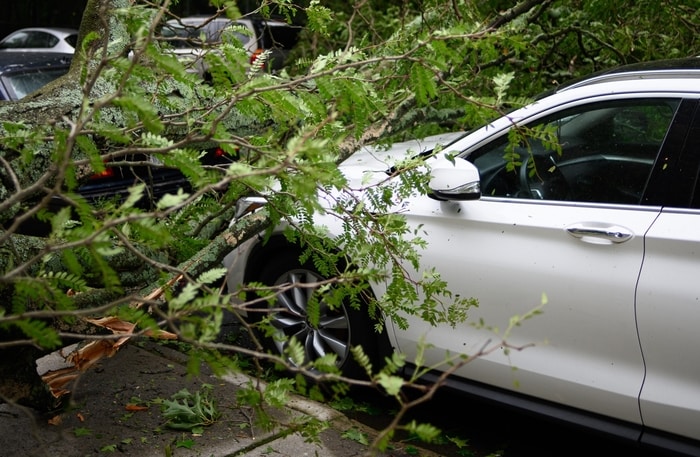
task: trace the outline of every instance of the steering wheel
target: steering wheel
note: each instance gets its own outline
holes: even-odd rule
[[[554,159],[551,155],[544,156],[534,155],[529,155],[522,164],[519,170],[520,191],[521,198],[525,198],[547,200],[569,200],[571,194],[569,185]]]

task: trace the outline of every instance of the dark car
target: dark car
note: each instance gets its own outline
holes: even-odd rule
[[[72,58],[72,54],[49,52],[6,51],[0,53],[0,100],[18,100],[40,88],[68,72]]]
[[[154,156],[139,154],[127,158],[128,162],[134,163],[134,165],[124,166],[108,166],[103,173],[93,175],[89,180],[78,189],[78,193],[91,203],[97,203],[112,200],[123,201],[129,194],[129,189],[134,185],[140,183],[146,184],[146,191],[143,198],[136,205],[143,209],[151,209],[158,200],[167,194],[176,194],[181,190],[189,193],[192,189],[191,184],[179,169],[166,167]],[[219,148],[212,148],[207,150],[199,160],[203,166],[224,166],[232,161],[232,157]],[[60,206],[57,199],[56,204]]]
[[[96,207],[109,202],[121,203],[129,196],[131,187],[138,184],[145,184],[145,190],[141,198],[136,202],[135,206],[143,210],[151,210],[155,208],[157,203],[167,194],[176,195],[181,191],[189,193],[193,190],[191,183],[179,169],[163,166],[156,157],[143,154],[138,154],[122,159],[122,163],[126,162],[130,165],[107,166],[103,172],[94,174],[77,189],[77,193],[89,204]],[[225,152],[219,147],[207,149],[199,160],[204,166],[213,167],[225,167],[237,158]],[[25,235],[38,236],[47,236],[51,229],[50,223],[36,218],[31,218],[20,224],[17,232]],[[49,212],[54,213],[71,204],[69,200],[64,199],[61,195],[57,195],[50,199],[46,208]],[[30,206],[39,202],[40,195],[27,201]]]
[[[180,188],[188,192],[192,188],[185,176],[177,169],[164,167],[153,157],[145,155],[127,157],[125,161],[135,164],[127,166],[108,166],[104,172],[93,176],[77,190],[92,205],[108,200],[123,200],[128,196],[130,187],[137,183],[145,183],[147,187],[144,197],[138,203],[141,208],[149,208],[167,193],[176,194]],[[19,100],[68,72],[73,54],[46,52],[0,51],[0,100],[9,101]],[[231,162],[232,158],[220,149],[214,148],[207,151],[201,160],[204,165],[224,165]],[[48,233],[49,225],[32,218],[20,227],[20,233],[42,236]],[[55,197],[49,204],[49,210],[56,211],[67,204],[59,197]]]

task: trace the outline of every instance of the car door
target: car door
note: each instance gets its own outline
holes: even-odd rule
[[[644,235],[661,212],[658,206],[640,204],[647,180],[680,100],[669,97],[628,96],[623,101],[602,97],[562,104],[539,113],[519,127],[522,137],[509,141],[505,131],[496,131],[490,140],[462,153],[480,169],[483,197],[477,201],[436,201],[426,196],[411,203],[407,216],[410,224],[418,227],[429,246],[423,254],[424,266],[435,266],[454,294],[478,298],[480,305],[471,311],[467,324],[432,328],[419,319],[410,319],[408,329],[396,332],[397,344],[410,360],[417,355],[416,343],[424,337],[429,344],[425,363],[433,364],[445,359],[446,352],[480,356],[455,371],[459,377],[639,424],[638,398],[644,376],[644,365],[637,335],[634,306],[635,289],[644,254]],[[542,304],[541,313],[513,328],[507,336],[508,351],[501,339],[513,316],[523,316]],[[561,148],[552,146],[553,135]]]
[[[700,344],[698,329],[700,322],[700,220],[700,189],[696,186],[700,159],[700,112],[698,101],[686,102],[687,118],[691,128],[680,131],[677,137],[678,148],[684,151],[683,155],[671,163],[669,178],[660,176],[651,183],[669,190],[663,193],[668,203],[646,235],[645,246],[645,258],[639,280],[636,307],[640,341],[646,367],[646,374],[640,397],[640,408],[644,425],[652,429],[668,431],[700,440],[700,352],[696,349]],[[661,439],[657,434],[644,439],[650,441]]]

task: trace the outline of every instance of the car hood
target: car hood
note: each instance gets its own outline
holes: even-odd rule
[[[464,136],[466,132],[452,132],[435,135],[421,139],[407,141],[384,146],[365,146],[353,154],[340,164],[340,169],[350,182],[365,185],[373,184],[387,178],[387,171],[400,162],[413,157],[428,153],[439,145],[445,148],[445,152],[450,151],[449,145]]]

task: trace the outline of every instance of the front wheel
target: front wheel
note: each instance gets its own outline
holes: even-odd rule
[[[372,362],[378,355],[378,338],[381,336],[374,331],[373,321],[370,317],[366,306],[352,307],[346,299],[340,306],[331,306],[321,293],[320,286],[325,279],[311,264],[301,265],[295,252],[290,252],[278,257],[261,270],[259,281],[266,285],[278,288],[276,298],[271,307],[277,309],[269,317],[269,322],[274,330],[271,336],[263,338],[268,349],[286,357],[286,349],[293,338],[303,346],[305,365],[329,354],[335,354],[337,366],[343,375],[350,377],[360,377],[364,371],[354,359],[350,349],[355,346],[361,346]],[[261,313],[251,313],[253,320],[262,321]],[[287,357],[288,363],[295,365],[294,361]]]

